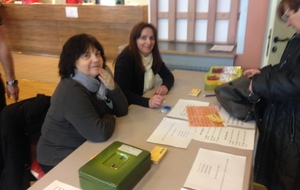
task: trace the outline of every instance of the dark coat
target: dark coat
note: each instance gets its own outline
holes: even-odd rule
[[[273,66],[269,65],[261,69],[261,74],[255,75],[252,80],[252,86],[254,94],[260,95],[267,103],[259,128],[259,137],[255,159],[254,176],[254,180],[259,183],[264,184],[269,190],[293,190],[300,189],[300,36],[295,34],[289,42],[286,47],[279,64]]]
[[[0,161],[0,190],[20,190],[29,188],[30,176],[31,154],[30,149],[30,136],[35,134],[39,135],[45,116],[50,105],[50,97],[38,94],[36,97],[24,100],[4,107],[0,116]]]
[[[128,104],[125,96],[117,84],[113,90],[107,90],[106,96],[111,102],[113,106],[109,107],[106,102],[106,100],[99,100],[95,93],[90,92],[86,87],[79,82],[69,78],[63,78],[60,81],[51,98],[51,105],[46,115],[45,120],[42,126],[41,134],[37,146],[37,159],[40,164],[48,166],[55,166],[85,142],[87,141],[98,142],[103,142],[108,140],[112,135],[115,129],[116,120],[115,116],[125,116],[128,112]]]
[[[137,63],[132,59],[127,51],[123,50],[117,60],[115,65],[114,78],[121,88],[127,98],[129,104],[134,104],[139,105],[145,107],[149,107],[149,98],[143,97],[144,83],[144,73],[139,72],[136,67]],[[162,85],[164,85],[170,90],[174,83],[174,76],[166,66],[163,62],[158,73],[154,73],[154,75],[158,74],[162,80]]]

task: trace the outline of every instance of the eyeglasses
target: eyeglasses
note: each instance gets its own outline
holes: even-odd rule
[[[289,14],[290,9],[287,9],[283,15],[282,14],[281,19],[285,22],[287,22],[289,17],[288,12]]]

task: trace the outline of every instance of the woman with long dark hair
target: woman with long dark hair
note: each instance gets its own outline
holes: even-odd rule
[[[140,22],[134,26],[131,32],[129,40],[129,44],[125,47],[117,58],[114,64],[115,68],[114,75],[115,80],[120,86],[127,98],[129,104],[136,104],[144,107],[159,108],[163,104],[164,100],[163,95],[166,95],[174,84],[174,77],[173,75],[162,60],[158,47],[157,40],[157,30],[151,23]],[[153,88],[155,88],[155,93],[151,98],[143,97],[143,94]],[[157,76],[159,76],[162,80],[161,84],[157,84]]]

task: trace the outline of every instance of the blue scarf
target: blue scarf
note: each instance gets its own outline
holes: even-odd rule
[[[70,77],[74,80],[75,80],[81,84],[89,90],[87,91],[93,92],[91,93],[96,93],[97,98],[100,100],[107,100],[106,93],[107,90],[103,83],[101,81],[84,74],[77,69],[75,69],[75,75]]]

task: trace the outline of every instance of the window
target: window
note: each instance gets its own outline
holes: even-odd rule
[[[236,44],[239,14],[239,6],[240,0],[150,0],[150,22],[156,26],[158,30],[158,37],[160,41],[196,42],[203,43],[211,43]]]

